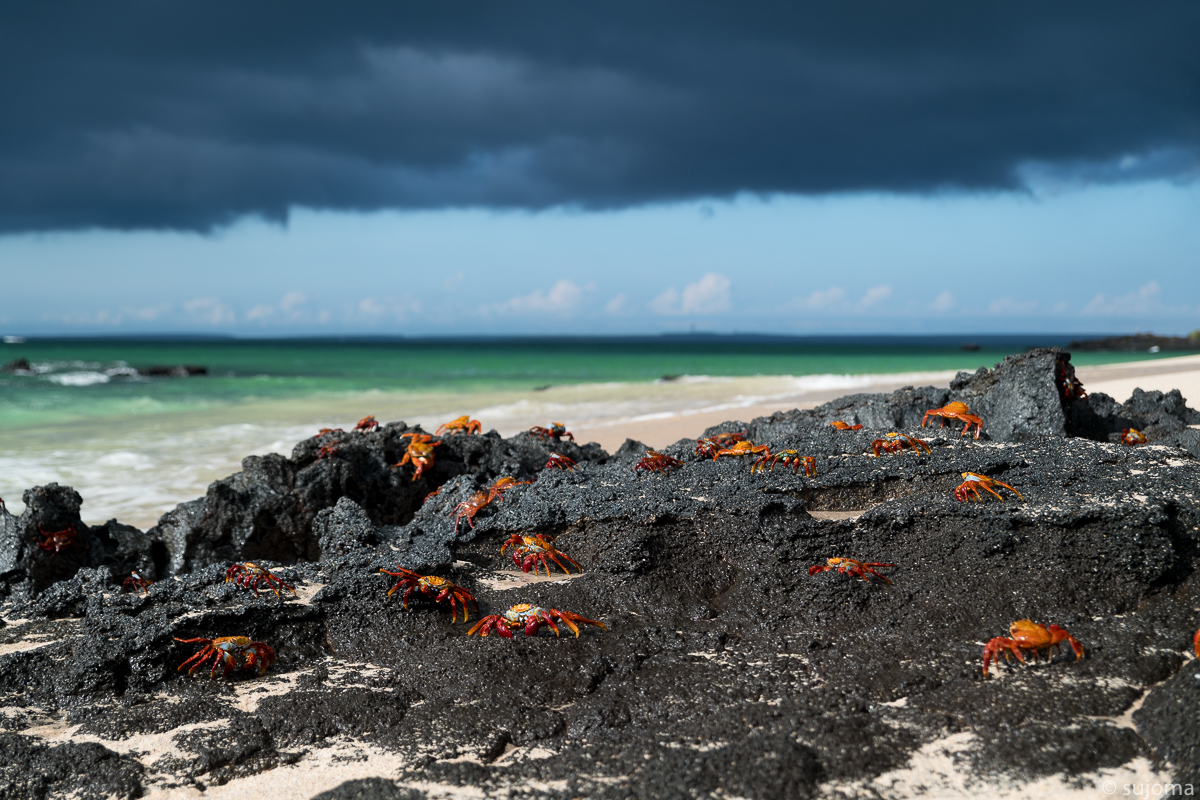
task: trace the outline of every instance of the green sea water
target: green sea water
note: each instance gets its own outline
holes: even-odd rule
[[[31,365],[33,374],[0,373],[0,429],[49,426],[95,418],[115,419],[216,409],[248,403],[325,398],[366,391],[464,394],[530,390],[551,385],[654,381],[665,376],[712,376],[880,374],[955,369],[974,370],[1034,345],[1063,343],[1052,338],[993,337],[982,342],[979,350],[962,350],[961,340],[911,339],[816,340],[701,336],[600,339],[441,340],[437,341],[224,340],[167,342],[104,340],[43,340],[2,346],[0,364],[24,357]],[[205,366],[209,374],[190,378],[142,378],[135,374],[137,368],[185,364]],[[1076,365],[1154,358],[1152,354],[1086,353],[1074,355]]]

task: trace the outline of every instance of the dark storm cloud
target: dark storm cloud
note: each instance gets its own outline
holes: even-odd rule
[[[170,227],[207,229],[250,213],[282,220],[296,206],[350,210],[463,206],[539,208],[561,204],[606,207],[731,194],[1019,188],[1026,166],[1105,182],[1149,174],[1194,178],[1200,149],[1200,3],[833,3],[801,7],[794,3],[533,3],[328,5],[287,3],[34,3],[0,8],[0,230]]]

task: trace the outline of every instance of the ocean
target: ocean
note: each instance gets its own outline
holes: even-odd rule
[[[947,377],[944,373],[993,365],[1007,355],[1036,346],[1065,343],[1068,337],[804,337],[680,335],[645,337],[594,338],[186,340],[36,339],[0,347],[0,365],[25,358],[31,369],[0,373],[0,496],[16,514],[25,488],[51,482],[73,485],[84,497],[84,520],[94,524],[112,517],[145,528],[177,503],[202,495],[208,483],[238,470],[243,456],[271,452],[289,453],[294,443],[324,427],[347,427],[366,414],[430,426],[467,412],[507,436],[531,425],[559,421],[584,428],[660,419],[694,411],[759,406],[791,407],[813,393],[863,391],[892,379],[918,383]],[[1073,363],[1087,365],[1154,358],[1148,353],[1078,353]],[[145,376],[148,367],[203,366],[207,373],[190,377]]]

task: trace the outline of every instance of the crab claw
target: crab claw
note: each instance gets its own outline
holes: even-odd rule
[[[1055,624],[1050,624],[1048,629],[1052,637],[1052,641],[1056,645],[1065,639],[1067,641],[1074,652],[1078,661],[1084,656],[1084,649],[1081,643],[1074,637],[1062,628]]]

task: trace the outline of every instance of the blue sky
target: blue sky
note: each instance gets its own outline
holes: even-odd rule
[[[688,330],[793,332],[1099,332],[1133,330],[1184,334],[1200,325],[1200,185],[1161,182],[1072,187],[1040,192],[912,196],[861,194],[665,204],[607,212],[482,210],[360,213],[295,211],[285,225],[248,219],[211,233],[82,231],[0,236],[0,261],[6,300],[0,303],[0,329],[18,333],[224,332],[250,336],[353,333],[452,335],[482,333],[620,333]]]
[[[467,0],[467,9],[426,4],[356,3],[337,11],[279,0],[241,3],[64,0],[61,4],[0,4],[0,331],[11,334],[227,333],[236,335],[642,333],[688,330],[796,333],[1187,332],[1200,327],[1200,9],[1195,0],[1162,0],[1148,7],[1103,0],[1082,5],[1013,0],[1002,8],[942,0],[901,8],[866,0],[805,4],[768,0],[740,6],[709,0],[615,1],[604,6],[528,0],[518,8]]]

